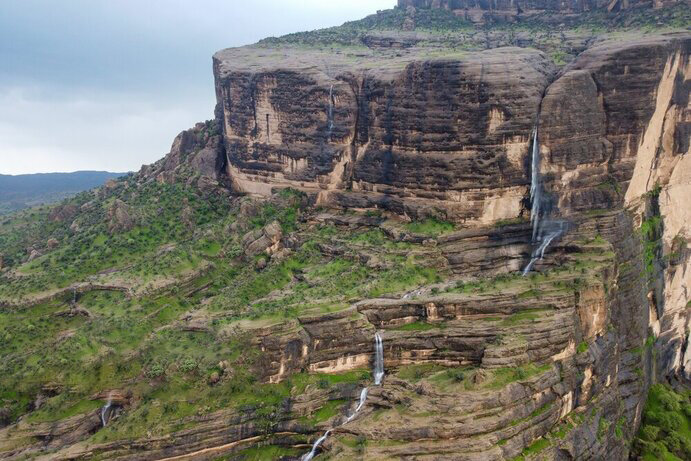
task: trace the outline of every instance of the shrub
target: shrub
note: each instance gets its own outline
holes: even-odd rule
[[[198,363],[193,359],[188,357],[184,359],[180,365],[180,370],[184,373],[189,373],[197,369],[198,367]]]
[[[465,378],[464,372],[461,370],[456,369],[452,369],[447,371],[447,376],[452,380],[456,382],[462,382]]]
[[[146,375],[150,378],[157,378],[165,374],[165,369],[162,364],[156,363],[150,366],[147,370]]]
[[[646,440],[651,441],[655,441],[657,438],[659,434],[660,430],[658,427],[650,425],[645,425],[641,430],[641,437]]]

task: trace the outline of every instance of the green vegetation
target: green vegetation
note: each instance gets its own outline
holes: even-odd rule
[[[654,273],[656,260],[660,255],[662,247],[661,241],[662,231],[662,220],[660,216],[651,216],[644,220],[641,225],[640,231],[643,239],[644,251],[643,255],[646,272],[650,277]]]
[[[513,326],[524,323],[528,323],[537,321],[540,317],[540,314],[551,311],[551,309],[534,309],[536,310],[525,311],[519,312],[511,315],[505,318],[501,322],[501,326]]]
[[[445,370],[445,367],[437,364],[429,363],[425,363],[421,364],[415,364],[400,366],[396,375],[401,379],[412,382],[417,382],[426,377]]]
[[[296,457],[301,454],[300,450],[273,445],[262,446],[243,450],[231,456],[220,458],[214,461],[236,460],[240,459],[244,461],[272,461],[286,457]]]
[[[453,231],[455,228],[454,224],[433,218],[429,218],[423,221],[415,221],[405,225],[405,229],[415,234],[420,234],[434,237]]]
[[[535,364],[528,364],[516,367],[508,367],[490,370],[489,379],[480,385],[481,388],[494,389],[501,389],[509,383],[528,379],[546,372],[552,368],[552,364],[547,364],[539,366]]]
[[[200,259],[213,250],[214,242],[208,240],[200,252],[189,241],[196,230],[219,226],[229,213],[228,204],[219,196],[202,197],[191,188],[180,184],[170,185],[153,182],[135,186],[133,178],[129,177],[116,183],[116,187],[107,190],[107,197],[95,197],[93,192],[82,193],[54,208],[42,208],[22,212],[0,224],[0,252],[3,256],[5,265],[16,268],[23,276],[11,278],[0,275],[0,300],[19,302],[26,300],[28,295],[59,289],[93,275],[107,284],[116,276],[96,276],[105,270],[119,269],[122,280],[137,287],[144,287],[153,281],[177,276],[183,272],[199,265]],[[123,232],[112,232],[113,219],[110,215],[116,200],[126,201],[131,228]],[[55,249],[41,248],[44,255],[22,265],[27,248],[37,244],[43,246],[52,239],[56,244]]]
[[[394,329],[400,331],[426,331],[434,329],[444,328],[444,324],[437,324],[439,325],[432,324],[425,322],[419,321],[417,322],[409,323],[396,328]]]
[[[526,457],[537,454],[543,450],[551,445],[550,441],[544,438],[539,438],[534,442],[523,450],[523,452],[517,457],[513,458],[513,461],[525,461]]]
[[[94,411],[105,403],[92,397],[114,388],[129,392],[134,403],[111,424],[90,437],[88,443],[138,439],[148,434],[163,435],[189,427],[196,417],[223,410],[248,414],[269,433],[286,415],[286,402],[310,386],[324,390],[343,384],[357,385],[371,379],[369,370],[327,375],[317,373],[292,375],[278,384],[259,384],[256,378],[262,354],[250,344],[252,322],[289,320],[306,311],[330,312],[348,307],[355,299],[393,293],[440,281],[442,276],[409,252],[413,244],[392,242],[379,230],[358,230],[345,237],[331,225],[315,228],[302,225],[299,218],[304,206],[304,195],[287,189],[261,204],[241,207],[220,196],[200,196],[198,190],[177,184],[138,183],[127,177],[106,190],[81,194],[55,207],[30,210],[8,217],[0,226],[0,254],[8,255],[2,262],[12,270],[0,273],[0,301],[20,303],[84,280],[124,287],[122,291],[89,291],[77,294],[77,306],[89,315],[71,314],[72,291],[27,308],[19,307],[0,310],[0,336],[3,359],[0,365],[0,416],[7,424],[24,415],[29,422],[49,422]],[[243,235],[276,220],[284,232],[297,236],[300,244],[283,258],[272,258],[262,271],[243,256]],[[379,255],[386,267],[371,267],[350,253],[338,258],[320,253],[321,243]],[[312,414],[299,418],[312,426],[336,416],[347,402],[333,399]],[[109,209],[119,200],[126,205],[133,227],[113,230]],[[42,247],[43,256],[26,263],[25,248],[52,239],[58,242],[50,248]],[[30,406],[48,382],[58,390],[45,398],[40,409],[29,413]],[[276,453],[277,447],[267,446],[250,455],[258,458]],[[200,328],[185,329],[182,317],[197,319]],[[70,219],[52,218],[68,209]],[[80,232],[71,230],[73,221],[80,224]],[[407,328],[427,328],[419,324]]]
[[[310,424],[314,425],[328,420],[338,415],[343,406],[347,403],[345,400],[342,400],[333,400],[328,402],[322,407],[318,410],[309,418],[304,419]]]
[[[645,461],[661,460],[668,461],[676,461],[686,459],[691,459],[691,391],[687,390],[680,393],[663,384],[655,384],[650,390],[644,411],[642,424],[634,442],[634,450]]]

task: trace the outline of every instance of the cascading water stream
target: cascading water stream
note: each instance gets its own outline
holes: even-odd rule
[[[540,211],[542,186],[540,180],[540,156],[538,132],[537,125],[533,132],[533,145],[531,159],[531,187],[530,191],[531,205],[531,220],[533,228],[532,239],[533,243],[535,242],[538,235],[540,216]]]
[[[375,350],[374,373],[374,381],[376,386],[381,385],[385,373],[384,370],[383,346],[383,342],[380,334],[377,332],[375,335]]]
[[[327,432],[314,443],[310,452],[306,454],[302,457],[301,461],[311,461],[314,457],[316,455],[317,451],[319,448],[328,437],[330,435],[331,431],[325,431]]]
[[[327,117],[328,123],[328,136],[330,142],[332,133],[334,126],[334,121],[333,116],[334,106],[333,87],[331,84],[329,92],[329,101]]]
[[[109,416],[108,411],[109,413],[111,406],[112,408],[112,397],[113,396],[109,395],[106,405],[103,406],[101,410],[101,417],[102,427],[106,427],[107,424],[109,419]]]
[[[378,331],[375,335],[375,348],[374,371],[375,385],[380,386],[382,382],[384,375],[383,341]],[[325,434],[315,441],[310,452],[304,455],[301,459],[301,461],[311,461],[316,455],[319,449],[331,433],[331,430],[327,430]],[[345,421],[341,425],[346,424],[353,420],[364,407],[366,402],[369,390],[369,387],[364,387],[361,391],[359,401],[357,406],[351,415],[347,417]]]
[[[547,213],[545,200],[540,172],[540,159],[539,136],[538,127],[535,127],[533,134],[533,143],[531,159],[531,186],[530,190],[531,208],[532,238],[533,251],[531,255],[531,260],[521,273],[525,276],[532,270],[536,262],[543,259],[546,251],[551,243],[565,232],[566,228],[564,221],[556,221],[546,218]]]
[[[364,387],[361,392],[358,405],[357,406],[353,413],[347,418],[344,424],[346,424],[353,420],[365,405],[369,389],[366,387]]]

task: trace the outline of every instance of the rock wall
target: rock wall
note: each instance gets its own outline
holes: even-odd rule
[[[384,70],[345,67],[337,61],[291,70],[259,69],[252,73],[236,68],[235,50],[226,50],[215,55],[216,84],[230,177],[239,192],[269,195],[272,189],[291,186],[317,194],[320,202],[358,208],[383,207],[414,216],[436,214],[451,220],[486,223],[519,216],[528,182],[525,159],[540,100],[554,69],[545,55],[538,51],[507,47],[433,62],[400,60]]]
[[[456,14],[474,22],[497,21],[513,21],[522,16],[528,16],[539,13],[576,14],[601,9],[605,9],[611,13],[634,8],[659,8],[681,2],[677,0],[569,0],[565,1],[559,0],[501,0],[489,1],[467,0],[398,0],[398,6],[402,8],[439,8],[452,11]]]
[[[592,415],[551,451],[552,459],[626,459],[629,446],[612,429],[625,424],[628,439],[639,424],[648,385],[656,380],[688,383],[690,369],[688,287],[691,281],[687,200],[691,196],[689,154],[689,54],[691,35],[683,33],[604,41],[591,46],[567,67],[557,72],[548,57],[536,50],[502,48],[430,60],[407,50],[384,66],[348,64],[336,58],[299,51],[288,61],[258,64],[256,51],[225,50],[214,57],[219,119],[224,131],[228,172],[238,192],[267,195],[276,188],[295,187],[313,194],[320,204],[348,208],[379,208],[413,218],[436,216],[460,223],[465,229],[436,241],[452,272],[463,277],[519,271],[530,252],[529,191],[531,133],[537,122],[545,190],[553,198],[554,212],[571,223],[570,235],[553,248],[543,267],[561,267],[582,238],[603,237],[612,243],[616,257],[607,287],[581,293],[571,314],[551,319],[549,340],[526,333],[538,348],[497,343],[501,329],[476,326],[469,331],[455,325],[438,337],[429,333],[387,335],[387,362],[393,366],[418,363],[494,366],[519,364],[521,359],[540,362],[550,356],[576,376],[547,385],[544,381],[531,386],[532,402],[558,402],[553,412],[521,431],[503,431],[496,420],[486,445],[466,445],[468,419],[460,418],[419,438],[390,429],[362,429],[368,440],[412,439],[398,448],[378,448],[373,456],[403,457],[460,450],[473,452],[466,459],[501,459],[511,457],[573,412]],[[366,351],[373,330],[391,328],[417,319],[449,322],[482,314],[483,301],[476,299],[466,303],[432,300],[421,303],[394,301],[358,305],[357,309],[367,320],[345,316],[328,320],[304,319],[302,337],[272,333],[261,338],[263,350],[273,357],[268,379],[275,381],[300,369],[335,372],[361,367],[371,359]],[[587,356],[572,352],[581,337],[593,339]],[[645,221],[660,219],[651,241],[640,231]],[[378,406],[395,405],[395,394],[379,399]],[[249,52],[255,58],[250,66],[241,65]],[[501,309],[502,299],[491,299],[492,309]],[[518,224],[497,226],[500,222],[516,220]],[[471,429],[487,435],[487,426]],[[591,8],[585,2],[568,8]],[[437,404],[449,396],[435,396]],[[338,339],[345,330],[348,341]]]
[[[626,208],[636,217],[635,230],[653,212],[660,216],[662,225],[661,249],[655,256],[660,262],[657,273],[650,276],[651,322],[663,363],[658,373],[666,377],[685,375],[688,379],[689,358],[683,356],[688,344],[689,324],[687,287],[691,284],[690,260],[686,246],[691,230],[687,208],[680,203],[691,196],[690,167],[687,163],[689,150],[689,80],[691,76],[689,57],[691,42],[688,37],[669,36],[642,39],[624,44],[606,43],[590,48],[550,86],[543,101],[540,119],[542,154],[546,160],[542,170],[550,179],[548,183],[552,193],[556,195],[560,212],[567,216],[599,209]],[[655,201],[655,211],[651,211],[651,198]]]

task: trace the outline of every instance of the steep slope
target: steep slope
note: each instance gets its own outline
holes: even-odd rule
[[[653,11],[610,2],[611,15],[588,3],[516,4],[516,24],[496,23],[508,6],[480,7],[482,28],[466,21],[465,2],[401,2],[403,6],[342,27],[272,39],[247,47],[219,51],[213,59],[218,101],[216,119],[179,134],[166,158],[130,177],[52,208],[20,213],[0,226],[0,250],[7,266],[0,273],[1,402],[0,459],[299,459],[308,454],[333,459],[503,460],[508,459],[628,459],[641,421],[647,425],[635,447],[662,456],[690,457],[683,427],[688,428],[689,342],[689,174],[689,11],[683,4]],[[647,392],[656,381],[677,387],[682,398],[656,385],[644,417]],[[677,417],[679,432],[668,426]]]

